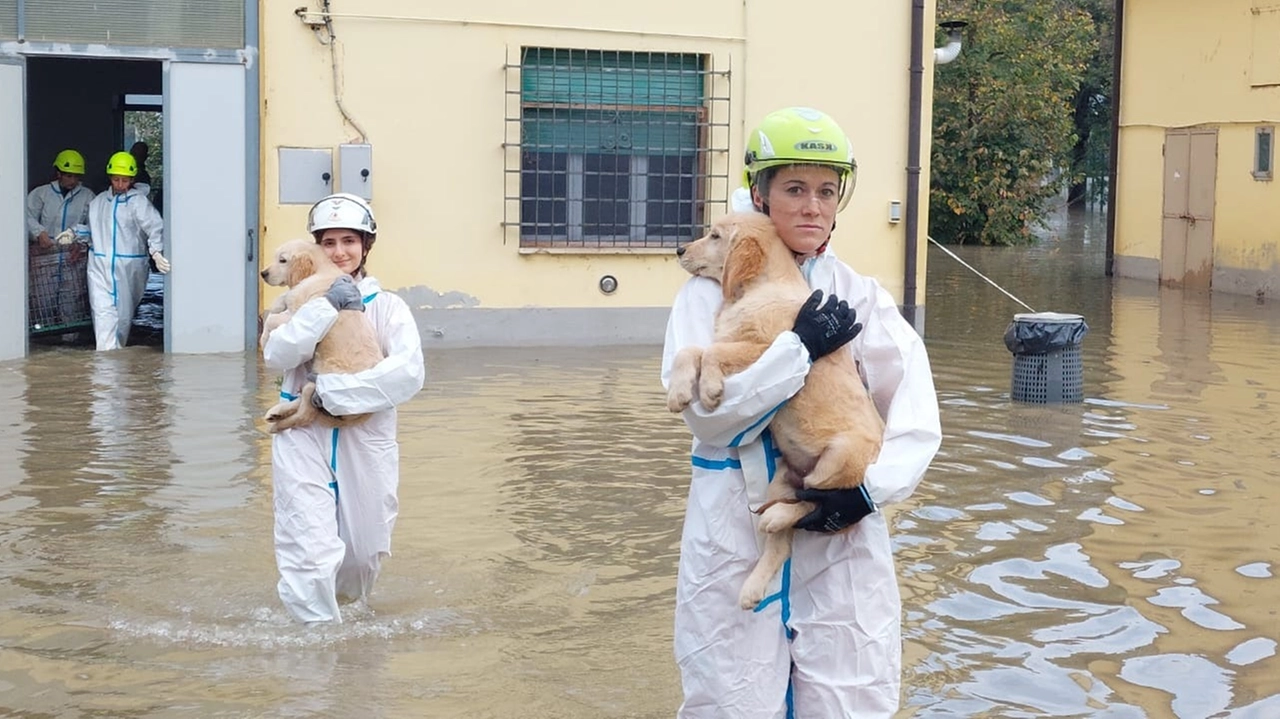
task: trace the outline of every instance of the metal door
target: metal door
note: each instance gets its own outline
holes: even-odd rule
[[[1216,187],[1217,151],[1217,129],[1176,129],[1167,131],[1164,152],[1164,192],[1160,266],[1160,281],[1164,284],[1199,289],[1210,289],[1212,279],[1213,221]]]
[[[173,269],[165,285],[165,350],[176,353],[243,352],[246,346],[246,233],[249,227],[246,186],[246,69],[244,65],[170,61],[166,65],[164,81],[166,243]]]

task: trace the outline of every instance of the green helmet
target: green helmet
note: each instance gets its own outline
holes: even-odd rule
[[[129,153],[121,151],[113,154],[109,159],[106,169],[106,174],[120,176],[135,177],[137,173],[137,166],[135,158]]]
[[[765,116],[747,140],[744,175],[744,187],[753,188],[759,172],[768,168],[797,164],[830,165],[840,176],[840,210],[846,206],[856,183],[857,166],[849,139],[831,117],[817,110],[805,107],[790,107],[775,111]]]
[[[64,149],[56,155],[54,162],[54,167],[59,171],[66,174],[84,175],[85,171],[85,162],[83,156],[75,150],[71,149]]]

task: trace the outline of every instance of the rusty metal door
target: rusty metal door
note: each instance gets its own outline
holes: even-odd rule
[[[1160,270],[1160,279],[1163,284],[1206,290],[1211,287],[1213,263],[1213,233],[1217,162],[1217,129],[1177,129],[1167,131],[1164,152],[1164,194]]]

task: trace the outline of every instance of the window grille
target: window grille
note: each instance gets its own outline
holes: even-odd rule
[[[715,70],[711,57],[697,54],[522,47],[518,64],[507,61],[504,226],[507,233],[518,232],[520,247],[559,248],[671,248],[704,232],[710,205],[728,206],[729,72]]]

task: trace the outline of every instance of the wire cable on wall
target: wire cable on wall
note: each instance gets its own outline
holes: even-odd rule
[[[344,119],[358,134],[361,143],[368,143],[367,136],[363,129],[349,113],[343,103],[341,93],[341,74],[338,66],[336,36],[333,26],[329,0],[323,0],[322,4],[324,20],[324,28],[328,39],[321,37],[318,28],[316,34],[322,44],[328,45],[330,52],[334,100],[337,108]]]

